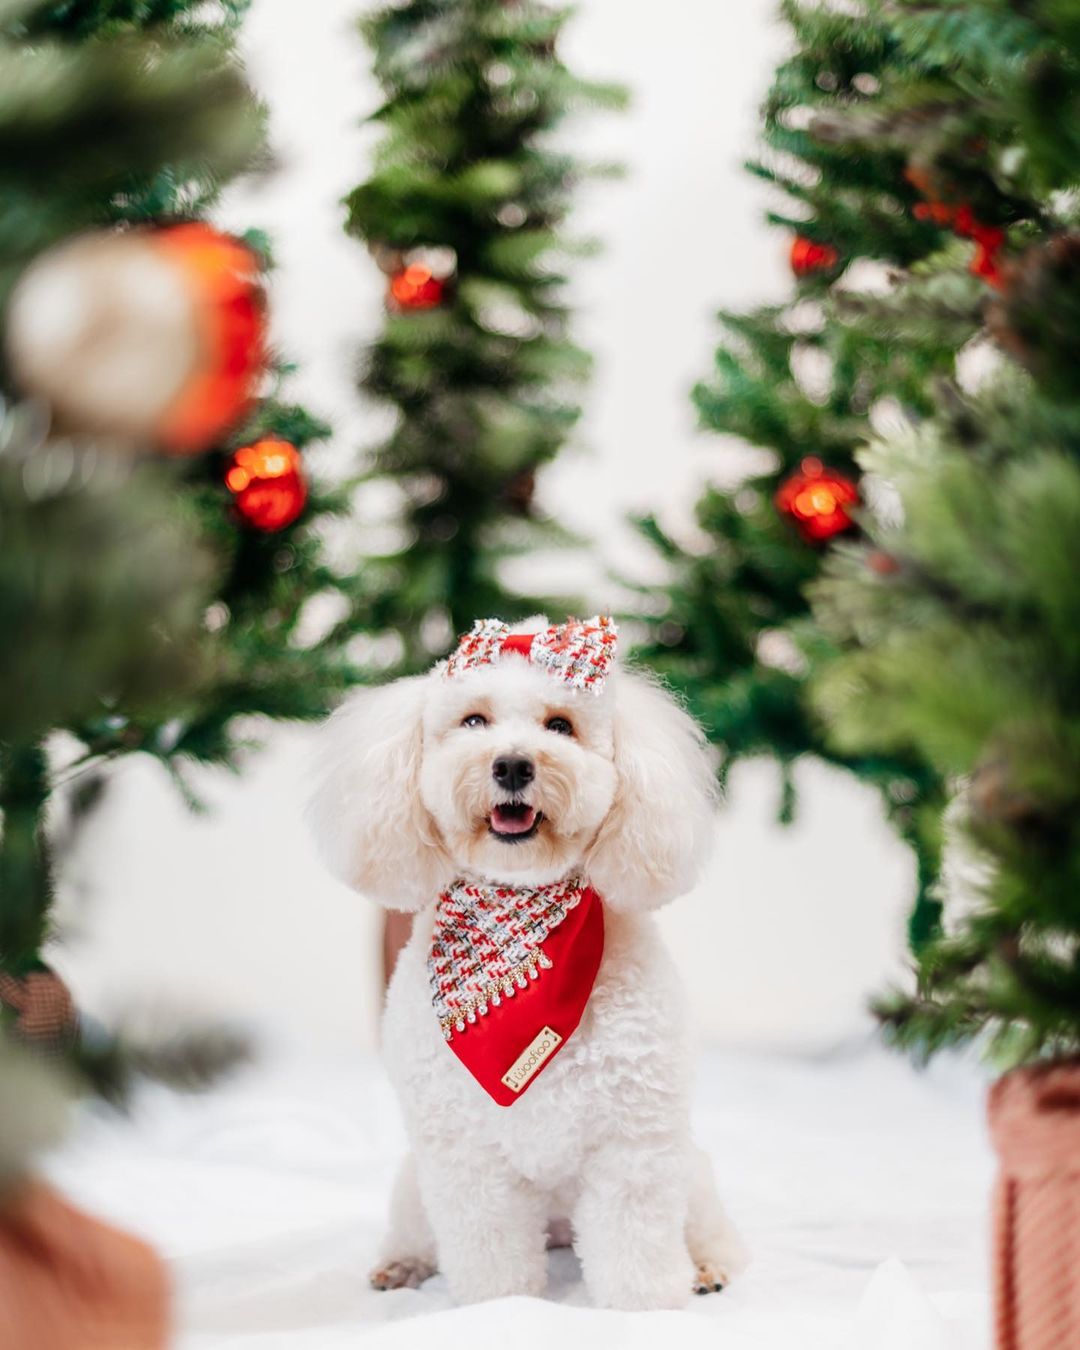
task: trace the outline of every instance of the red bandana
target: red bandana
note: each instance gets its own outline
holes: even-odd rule
[[[575,881],[522,889],[458,881],[439,898],[428,968],[434,1007],[448,1045],[498,1105],[510,1106],[526,1090],[577,1028],[591,993],[603,950],[604,928],[601,900],[595,891]]]

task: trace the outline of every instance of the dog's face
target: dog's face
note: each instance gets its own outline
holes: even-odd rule
[[[509,656],[497,665],[477,667],[455,678],[434,680],[424,703],[420,795],[457,870],[499,881],[558,879],[580,864],[613,806],[617,789],[612,701],[607,690],[598,695],[578,692],[521,658]]]
[[[593,885],[612,909],[653,909],[689,888],[711,843],[715,792],[711,760],[700,729],[664,689],[643,675],[616,669],[598,694],[574,690],[557,676],[514,652],[448,677],[440,670],[359,692],[333,716],[322,735],[322,783],[312,803],[311,819],[331,869],[354,888],[393,908],[412,910],[431,904],[456,876],[472,876],[512,884],[538,884],[578,873]]]

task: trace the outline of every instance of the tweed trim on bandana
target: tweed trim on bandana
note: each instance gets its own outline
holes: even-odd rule
[[[546,668],[548,673],[577,689],[599,694],[615,657],[618,641],[618,628],[610,617],[598,615],[584,621],[572,619],[561,625],[554,625],[533,634],[511,634],[509,625],[498,619],[477,620],[471,632],[461,638],[457,647],[442,665],[446,677],[455,677],[472,668],[497,663],[505,651],[525,656],[530,663]]]
[[[553,965],[540,945],[579,903],[586,889],[577,879],[538,887],[515,888],[457,881],[439,899],[428,965],[433,1004],[444,1036],[448,1040],[507,999]]]

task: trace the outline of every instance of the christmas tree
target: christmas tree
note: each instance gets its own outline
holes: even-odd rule
[[[238,1047],[231,1037],[180,1036],[151,1048],[98,1037],[91,1045],[75,1036],[76,1015],[66,988],[39,960],[47,934],[54,850],[43,829],[43,809],[56,780],[47,737],[126,708],[148,718],[196,697],[205,676],[201,649],[205,612],[220,582],[219,561],[182,489],[183,479],[147,444],[140,455],[125,437],[64,429],[42,402],[15,398],[10,394],[0,402],[0,622],[7,659],[0,666],[0,1072],[0,1222],[8,1256],[2,1290],[6,1326],[20,1339],[36,1333],[48,1302],[49,1326],[57,1327],[66,1313],[90,1337],[110,1313],[72,1296],[72,1254],[39,1242],[33,1219],[51,1206],[62,1215],[68,1241],[92,1247],[99,1301],[121,1304],[131,1288],[112,1286],[124,1240],[68,1208],[34,1177],[42,1153],[56,1145],[66,1125],[65,1099],[77,1081],[114,1096],[139,1066],[191,1085],[234,1060]],[[5,295],[5,343],[9,368],[24,358],[13,317],[28,264],[101,219],[101,204],[168,166],[179,182],[189,173],[228,175],[249,162],[259,146],[259,124],[249,93],[215,40],[167,44],[141,37],[69,47],[28,31],[26,5],[0,5],[0,204],[0,275]],[[26,1247],[49,1273],[48,1288],[32,1283],[9,1254],[14,1235],[34,1232]],[[147,1252],[140,1270],[155,1280],[156,1260]],[[140,255],[155,280],[170,275]],[[112,328],[97,333],[105,347],[118,335]],[[59,1058],[78,1076],[54,1072]],[[56,340],[62,324],[45,326]]]
[[[1076,5],[1015,6],[972,0],[964,4],[895,6],[884,12],[900,59],[869,103],[829,123],[830,143],[870,157],[893,154],[922,198],[913,211],[960,237],[928,258],[919,273],[898,275],[888,294],[863,306],[882,337],[906,345],[911,331],[943,331],[924,302],[929,285],[941,296],[962,294],[978,278],[965,378],[928,385],[932,406],[873,438],[858,454],[863,471],[890,483],[898,499],[892,510],[864,516],[865,541],[836,549],[815,588],[815,612],[843,653],[817,674],[816,700],[844,754],[916,754],[958,789],[952,817],[968,893],[919,957],[919,991],[883,999],[880,1010],[892,1038],[921,1055],[976,1038],[1001,1066],[1080,1050],[1077,884],[1080,879],[1080,664],[1080,392],[1073,364],[1080,333],[1080,239],[1075,215],[1080,169],[1080,25]]]
[[[83,608],[72,595],[57,622],[70,622],[70,660],[27,649],[12,674],[28,698],[44,700],[32,716],[6,710],[0,787],[5,825],[0,850],[0,969],[19,975],[36,968],[48,926],[51,875],[42,817],[56,779],[44,746],[49,731],[65,730],[78,748],[62,766],[66,782],[77,776],[76,804],[91,802],[105,765],[134,751],[154,756],[191,796],[182,774],[186,763],[237,764],[241,716],[317,719],[356,675],[345,649],[366,615],[357,572],[332,560],[323,541],[326,523],[348,507],[348,490],[310,482],[302,452],[329,432],[321,421],[283,397],[289,366],[265,351],[261,276],[270,262],[266,240],[257,231],[238,242],[216,234],[205,219],[229,179],[264,160],[260,108],[243,81],[234,47],[245,4],[229,0],[59,0],[6,5],[3,17],[4,56],[14,73],[0,111],[5,189],[0,210],[0,283],[5,301],[8,395],[33,394],[52,416],[53,436],[86,436],[171,452],[169,501],[155,504],[168,540],[182,527],[192,558],[215,579],[200,595],[195,626],[187,622],[188,591],[181,587],[186,629],[170,650],[173,679],[158,682],[147,639],[137,646],[140,612],[109,605],[109,584],[121,585],[123,532],[109,519],[85,524],[86,557],[64,563],[97,600]],[[84,644],[119,642],[126,627],[132,639],[121,678],[97,679]],[[62,353],[37,318],[57,292],[65,295],[67,326],[85,325]],[[128,280],[152,274],[160,302],[144,310],[119,313]],[[157,637],[168,631],[168,596],[155,597],[153,567],[138,578]],[[170,381],[182,390],[165,412],[145,416],[146,389]],[[48,538],[27,522],[25,540],[43,550],[62,542],[59,515]],[[44,551],[38,571],[27,563],[19,584],[39,585],[57,563]],[[191,331],[168,332],[171,308],[181,303],[191,312]],[[77,697],[51,699],[68,679],[78,686]],[[85,341],[92,319],[110,339]],[[102,365],[114,348],[132,367]],[[191,346],[199,353],[191,371],[179,369]],[[57,639],[40,615],[32,633]],[[91,510],[114,510],[91,492]],[[24,566],[14,552],[4,565]],[[153,532],[149,517],[135,531]]]
[[[902,46],[877,5],[842,8],[787,2],[782,9],[794,43],[763,105],[763,156],[747,168],[774,188],[783,204],[768,216],[787,244],[796,285],[791,300],[745,313],[721,312],[722,337],[712,375],[693,391],[702,427],[741,440],[760,450],[760,467],[731,486],[708,485],[696,508],[702,540],[687,548],[649,516],[639,526],[666,561],[671,575],[659,606],[650,594],[649,635],[639,654],[679,689],[720,749],[722,777],[739,758],[767,754],[782,768],[781,819],[790,820],[795,807],[792,768],[801,755],[816,755],[849,770],[881,791],[885,809],[917,857],[917,896],[910,919],[910,940],[919,947],[935,929],[940,907],[932,892],[938,868],[940,779],[930,763],[910,746],[883,751],[832,744],[806,696],[810,678],[832,655],[831,645],[811,619],[807,591],[840,541],[858,538],[871,489],[855,456],[875,421],[899,408],[915,418],[930,411],[930,377],[952,371],[957,344],[972,333],[981,288],[975,277],[924,273],[921,265],[948,237],[940,220],[914,209],[921,200],[900,148],[885,140],[869,148],[831,133],[835,121],[872,115],[886,85],[932,78],[933,55]],[[881,324],[883,278],[893,269],[914,270],[907,323]]]
[[[382,131],[373,174],[348,197],[348,231],[366,243],[387,278],[386,327],[365,357],[361,384],[366,394],[397,409],[396,426],[372,456],[371,478],[392,478],[405,495],[400,523],[406,543],[399,551],[370,561],[372,622],[401,636],[396,669],[422,669],[480,616],[513,618],[566,603],[510,592],[499,578],[501,558],[565,537],[534,505],[536,472],[559,451],[578,415],[573,386],[587,374],[588,359],[568,338],[568,310],[562,296],[566,260],[575,251],[561,232],[575,184],[597,169],[552,146],[550,133],[581,105],[617,106],[621,91],[575,78],[559,61],[555,45],[568,13],[526,0],[415,0],[377,10],[362,25],[386,99],[374,116]]]

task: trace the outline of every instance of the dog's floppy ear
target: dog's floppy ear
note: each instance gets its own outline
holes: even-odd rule
[[[427,676],[416,676],[358,692],[336,711],[320,733],[319,781],[307,814],[327,866],[339,879],[389,908],[413,911],[436,899],[448,880],[449,863],[442,850],[436,826],[420,801],[419,779],[422,750],[422,716]]]
[[[659,682],[641,673],[621,669],[611,675],[610,695],[615,699],[614,752],[618,779],[615,799],[587,859],[587,877],[611,909],[625,911],[654,909],[691,888],[710,850],[713,840],[717,787],[710,751],[700,727]]]

